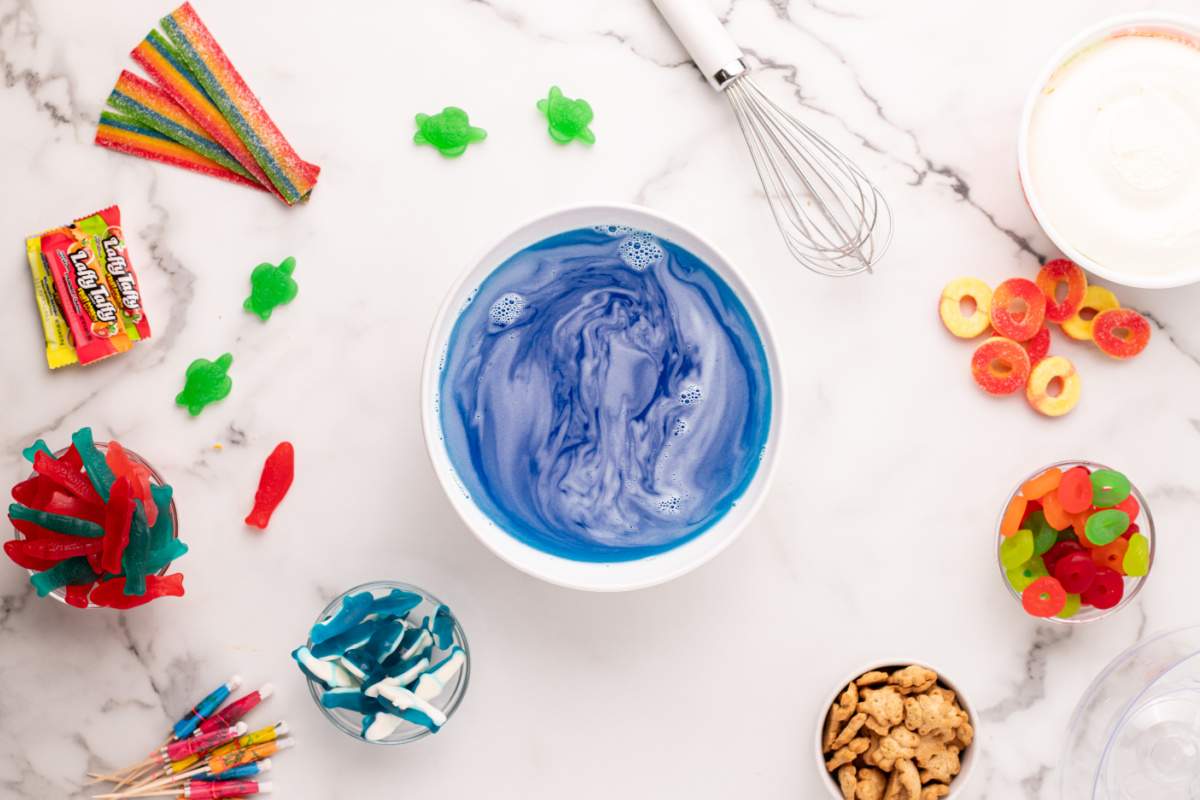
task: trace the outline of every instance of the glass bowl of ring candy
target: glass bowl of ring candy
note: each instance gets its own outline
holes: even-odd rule
[[[398,745],[416,741],[440,730],[458,709],[469,683],[470,651],[464,631],[449,607],[424,589],[400,582],[380,581],[357,586],[340,595],[325,608],[312,627],[307,643],[293,651],[292,656],[308,679],[310,693],[326,718],[343,732],[359,740],[381,745]]]
[[[40,439],[22,452],[34,468],[29,477],[13,486],[8,515],[15,537],[4,543],[4,551],[11,561],[28,571],[36,593],[81,609],[98,608],[130,609],[163,597],[183,597],[183,573],[168,574],[173,562],[188,552],[178,535],[178,516],[172,488],[144,458],[115,441],[95,443],[91,429],[84,427],[72,434],[70,446],[54,451]]]
[[[1058,623],[1084,623],[1104,618],[1128,604],[1140,590],[1153,564],[1155,543],[1154,524],[1144,497],[1123,473],[1096,462],[1075,460],[1058,462],[1033,473],[1019,485],[1006,502],[1000,518],[997,548],[998,563],[1004,583],[1027,614]]]

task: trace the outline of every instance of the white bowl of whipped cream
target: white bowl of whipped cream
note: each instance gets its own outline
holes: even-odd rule
[[[1065,255],[1098,276],[1123,285],[1150,288],[1175,287],[1200,281],[1200,20],[1149,12],[1114,17],[1079,34],[1054,55],[1032,88],[1024,106],[1018,140],[1019,175],[1028,204],[1046,234]]]

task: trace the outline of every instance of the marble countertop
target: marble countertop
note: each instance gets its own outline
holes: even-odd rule
[[[99,149],[90,142],[101,107],[129,53],[169,4],[0,0],[0,241],[7,242],[10,303],[0,319],[0,473],[11,483],[25,474],[18,450],[38,436],[57,443],[84,424],[143,453],[176,485],[189,595],[128,613],[80,612],[34,596],[22,570],[0,567],[0,795],[9,798],[85,797],[84,771],[139,758],[196,696],[235,671],[278,692],[251,720],[288,719],[299,746],[278,758],[272,779],[283,798],[820,797],[811,737],[822,700],[842,675],[881,656],[920,659],[944,669],[980,710],[979,764],[964,798],[1054,798],[1065,725],[1080,694],[1106,661],[1150,631],[1195,622],[1200,453],[1200,288],[1119,293],[1157,326],[1149,351],[1127,365],[1060,341],[1085,377],[1082,404],[1063,420],[1040,419],[1021,400],[990,400],[969,379],[970,346],[945,335],[934,302],[948,277],[1029,275],[1054,251],[1027,211],[1016,180],[1014,142],[1020,105],[1035,74],[1063,40],[1102,17],[1136,7],[1194,11],[1189,0],[948,3],[937,0],[721,0],[722,13],[774,96],[849,152],[884,188],[897,218],[893,249],[874,276],[832,281],[798,269],[784,251],[729,109],[702,81],[646,0],[470,0],[352,5],[201,1],[199,11],[302,156],[324,167],[311,203],[293,210],[239,187]],[[453,279],[507,230],[550,207],[593,201],[638,202],[670,214],[710,237],[758,288],[783,349],[790,414],[773,491],[740,541],[708,565],[668,585],[624,595],[594,595],[552,587],[507,567],[480,545],[457,519],[429,469],[416,410],[420,362],[433,315]],[[423,585],[454,606],[473,644],[472,684],[460,712],[440,735],[400,750],[367,747],[339,734],[321,718],[288,654],[326,601],[349,586],[384,577]],[[990,531],[1010,486],[1040,464],[1084,456],[1124,468],[1149,498],[1160,534],[1156,571],[1135,603],[1106,622],[1079,628],[1042,625],[1020,613],[997,577]],[[156,334],[149,345],[100,365],[47,372],[22,252],[23,236],[119,201]],[[410,143],[413,113],[462,105],[491,136],[455,163]],[[297,445],[297,483],[265,534],[242,526],[264,456],[285,437]],[[553,82],[595,106],[596,147],[558,147],[546,135],[534,103]],[[240,309],[252,266],[296,255],[300,297],[265,324]],[[193,419],[171,402],[191,359],[234,353],[232,396]]]

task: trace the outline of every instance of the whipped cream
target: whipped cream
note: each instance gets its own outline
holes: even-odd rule
[[[1040,220],[1059,234],[1058,238],[1110,272],[1133,276],[1164,276],[1200,268],[1200,46],[1183,38],[1151,31],[1118,34],[1087,47],[1066,61],[1050,79],[1035,104],[1027,136],[1027,156],[1032,192],[1040,203]]]

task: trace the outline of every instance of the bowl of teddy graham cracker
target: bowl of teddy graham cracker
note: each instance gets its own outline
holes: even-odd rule
[[[831,798],[850,800],[936,800],[960,797],[975,762],[977,716],[957,686],[925,663],[906,660],[886,660],[872,663],[849,674],[820,708],[815,737],[815,755]]]

